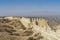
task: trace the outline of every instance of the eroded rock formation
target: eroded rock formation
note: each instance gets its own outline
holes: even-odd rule
[[[5,40],[3,39],[10,40],[60,40],[60,24],[56,25],[56,27],[54,26],[50,26],[50,23],[52,23],[53,25],[52,21],[50,22],[50,20],[43,18],[32,18],[18,17],[3,17],[5,18],[0,18],[0,40]],[[4,37],[2,36],[5,35]],[[5,36],[6,36],[6,37],[5,38]]]

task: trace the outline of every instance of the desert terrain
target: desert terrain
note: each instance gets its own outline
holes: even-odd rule
[[[60,40],[60,19],[58,18],[57,18],[51,17],[53,18],[47,17],[42,17],[38,18],[30,17],[20,17],[11,16],[7,17],[0,17],[0,40]]]

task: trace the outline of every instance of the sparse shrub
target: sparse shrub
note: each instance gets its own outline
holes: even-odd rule
[[[37,40],[32,37],[29,37],[28,40]]]

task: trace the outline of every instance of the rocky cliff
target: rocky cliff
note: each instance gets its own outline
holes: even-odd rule
[[[42,18],[35,18],[21,17],[6,17],[2,18],[1,16],[0,21],[0,40],[60,40],[60,24],[54,19],[46,18],[40,17]]]

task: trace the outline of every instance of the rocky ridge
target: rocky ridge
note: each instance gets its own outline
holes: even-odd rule
[[[45,18],[31,18],[25,17],[27,18],[23,17],[3,17],[5,18],[0,18],[0,40],[59,40],[60,34],[60,30],[59,32],[60,28],[60,24],[56,22],[56,20]],[[50,35],[49,36],[49,34],[50,34]]]

